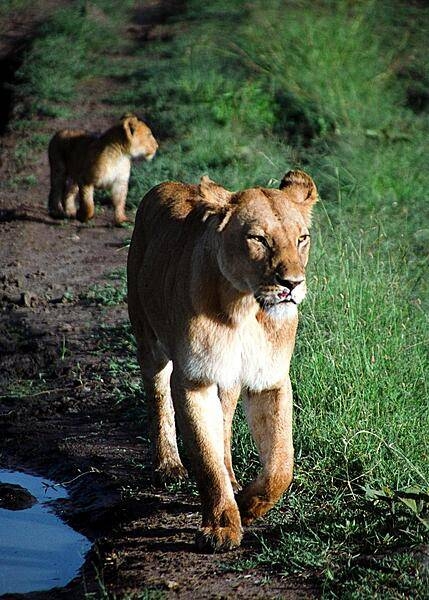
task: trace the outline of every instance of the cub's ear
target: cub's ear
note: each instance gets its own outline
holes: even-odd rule
[[[138,119],[135,114],[129,113],[125,113],[121,118],[121,122],[128,137],[132,137],[136,129],[138,123]]]
[[[218,215],[220,218],[220,222],[217,228],[219,232],[222,231],[226,225],[231,215],[232,211],[231,200],[233,196],[233,193],[214,182],[206,175],[203,175],[200,181],[199,188],[199,193],[202,200],[203,214],[203,221],[205,221],[212,215]]]
[[[288,199],[297,204],[307,221],[308,225],[311,223],[311,211],[312,207],[318,198],[317,189],[311,177],[304,172],[299,170],[291,170],[285,174],[280,184],[279,189],[287,194]]]
[[[137,117],[134,113],[128,112],[127,112],[123,114],[120,120],[120,121],[124,121],[131,118],[137,119]]]

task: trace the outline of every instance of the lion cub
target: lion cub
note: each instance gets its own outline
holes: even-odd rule
[[[121,118],[120,122],[99,136],[81,130],[65,129],[56,133],[50,141],[48,152],[49,156],[51,185],[49,197],[49,214],[55,218],[76,218],[84,223],[94,216],[94,203],[93,196],[94,188],[111,189],[115,224],[119,225],[127,220],[125,208],[132,159],[143,155],[146,160],[152,160],[157,150],[158,145],[149,127],[134,115],[127,113]],[[76,212],[75,199],[79,192],[79,208]]]

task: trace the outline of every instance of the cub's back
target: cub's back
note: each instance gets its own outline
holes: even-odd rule
[[[72,129],[65,129],[57,132],[52,138],[49,144],[48,151],[50,163],[54,165],[60,162],[66,167],[70,174],[82,168],[82,164],[87,161],[91,152],[91,147],[97,138],[95,135],[84,130]]]

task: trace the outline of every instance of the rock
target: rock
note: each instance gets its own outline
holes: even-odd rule
[[[28,307],[32,307],[37,306],[40,302],[40,300],[37,295],[32,292],[28,291],[26,291],[21,293],[21,299],[20,304],[23,306]]]
[[[177,590],[180,586],[178,582],[173,580],[167,580],[165,583],[166,588],[169,590]]]
[[[4,483],[0,483],[0,508],[11,510],[23,510],[29,508],[35,504],[37,500],[29,491],[19,485]]]

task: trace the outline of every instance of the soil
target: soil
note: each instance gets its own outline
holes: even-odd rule
[[[109,308],[81,300],[79,296],[94,284],[105,284],[108,274],[125,266],[127,252],[125,244],[132,230],[113,227],[110,207],[99,207],[93,224],[84,226],[74,221],[55,222],[46,211],[49,177],[46,151],[36,152],[24,167],[13,159],[14,149],[23,134],[15,131],[6,120],[15,118],[12,94],[2,108],[4,134],[1,139],[0,192],[0,418],[0,468],[23,470],[67,484],[70,498],[62,501],[57,508],[69,523],[95,543],[78,578],[62,590],[25,595],[32,598],[143,597],[142,589],[159,590],[168,598],[312,598],[320,596],[315,585],[260,568],[233,571],[231,566],[250,557],[260,546],[258,534],[270,535],[270,527],[263,522],[246,530],[241,550],[223,555],[198,554],[193,540],[200,520],[198,500],[193,494],[157,488],[150,479],[150,460],[141,421],[135,416],[140,409],[139,400],[116,403],[113,393],[118,382],[108,365],[113,356],[121,356],[116,339],[128,317],[125,302]],[[0,62],[7,67],[5,76],[11,80],[22,50],[43,19],[62,2],[48,1],[1,25]],[[119,116],[102,102],[103,95],[117,83],[98,79],[85,94],[77,95],[78,120],[43,119],[37,123],[43,132],[51,133],[64,126],[82,126],[92,130],[103,130]],[[170,36],[165,17],[175,3],[150,2],[129,27],[126,35],[142,44]],[[30,174],[37,185],[25,184]]]

